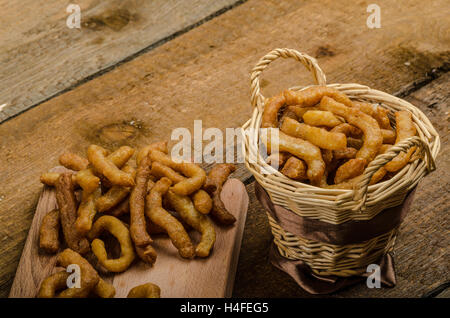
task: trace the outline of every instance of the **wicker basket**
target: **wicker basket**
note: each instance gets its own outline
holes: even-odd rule
[[[367,167],[360,182],[354,190],[324,189],[289,179],[266,163],[258,148],[259,131],[265,99],[260,90],[260,77],[263,70],[273,61],[278,58],[293,58],[303,64],[312,74],[317,85],[326,85],[326,78],[315,59],[292,49],[274,49],[262,58],[253,69],[251,76],[251,102],[254,109],[251,119],[243,126],[244,139],[243,148],[245,163],[258,182],[268,193],[273,203],[283,207],[303,217],[310,218],[333,224],[340,224],[353,220],[370,220],[382,210],[402,204],[408,192],[415,187],[422,177],[436,168],[434,162],[440,148],[440,142],[438,134],[427,117],[418,109],[408,102],[386,93],[358,84],[327,84],[343,93],[353,100],[364,101],[378,104],[392,111],[405,110],[411,112],[418,134],[390,148],[387,153],[377,156]],[[281,255],[292,260],[303,260],[317,275],[333,275],[345,277],[365,272],[367,265],[373,263],[393,247],[398,228],[372,239],[356,244],[342,246],[323,243],[296,236],[286,231],[268,214],[275,243]],[[398,154],[414,146],[418,149],[410,162],[391,179],[369,186],[369,181],[374,173]],[[300,90],[307,87],[294,87],[290,90]],[[389,117],[393,125],[393,117]]]

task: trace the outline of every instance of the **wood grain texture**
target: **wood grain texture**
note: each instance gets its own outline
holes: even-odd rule
[[[441,136],[442,148],[437,160],[437,170],[424,178],[419,184],[409,213],[401,226],[394,250],[394,257],[397,279],[397,284],[395,288],[368,289],[364,282],[339,292],[321,297],[420,297],[446,282],[450,281],[450,238],[448,234],[450,230],[449,203],[450,183],[449,167],[450,149],[448,125],[448,98],[450,91],[450,72],[435,81],[411,94],[406,99],[413,103],[425,113]],[[246,187],[250,197],[250,203],[241,251],[233,297],[320,297],[316,295],[310,295],[300,288],[290,276],[269,264],[268,255],[272,237],[264,210],[255,197],[253,184]]]
[[[0,104],[8,103],[0,115],[0,122],[50,97],[63,90],[76,84],[81,80],[115,64],[164,38],[186,28],[225,7],[233,4],[238,0],[168,0],[111,0],[107,1],[91,0],[82,0],[74,2],[81,7],[81,29],[69,29],[65,23],[69,15],[65,9],[71,2],[62,0],[46,1],[39,0],[13,1],[1,0],[0,9],[3,13],[0,23]]]
[[[230,297],[233,287],[234,279],[249,200],[245,187],[242,182],[237,179],[230,179],[225,183],[221,193],[221,197],[227,210],[235,216],[238,221],[231,227],[216,227],[216,240],[213,251],[208,258],[202,259],[187,260],[180,257],[177,250],[167,236],[155,236],[153,245],[158,255],[157,261],[153,267],[139,261],[134,264],[126,271],[107,278],[109,282],[113,284],[116,290],[116,297],[126,297],[130,289],[138,285],[150,282],[157,284],[161,289],[161,297],[185,297],[189,298],[202,297]],[[42,192],[25,246],[11,290],[9,297],[35,297],[39,289],[42,280],[55,271],[56,255],[43,254],[39,249],[39,228],[45,214],[57,206],[54,189],[46,186]],[[200,236],[196,233],[191,233],[194,242],[198,242]]]
[[[366,27],[366,1],[290,1],[250,0],[243,4],[177,38],[118,67],[108,73],[44,103],[0,125],[0,180],[4,181],[0,193],[0,240],[3,245],[0,255],[0,296],[7,294],[12,281],[40,192],[39,175],[57,163],[57,158],[64,149],[82,154],[90,143],[97,143],[110,149],[126,144],[141,146],[150,142],[169,138],[175,127],[186,127],[192,130],[194,119],[203,119],[203,128],[216,127],[221,129],[240,126],[250,117],[249,74],[258,59],[275,47],[292,47],[316,57],[330,82],[358,82],[389,93],[400,91],[434,69],[445,68],[449,60],[449,21],[443,9],[447,3],[442,0],[427,2],[415,0],[404,3],[388,1],[376,2],[382,9],[382,28],[374,30]],[[264,94],[271,95],[286,87],[311,83],[311,76],[300,66],[291,61],[277,61],[264,73],[262,85]]]

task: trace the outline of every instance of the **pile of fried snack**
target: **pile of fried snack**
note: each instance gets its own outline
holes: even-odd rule
[[[39,235],[39,244],[41,249],[48,253],[58,253],[64,246],[68,247],[57,255],[57,264],[63,268],[75,263],[80,267],[81,288],[67,288],[66,282],[70,274],[63,270],[43,280],[37,297],[84,297],[93,296],[106,298],[115,296],[115,288],[102,279],[96,271],[115,273],[126,271],[137,258],[148,264],[153,265],[158,257],[153,247],[151,234],[167,234],[182,258],[208,257],[212,250],[216,237],[214,226],[208,215],[219,225],[231,225],[236,221],[234,216],[227,211],[220,197],[222,186],[236,167],[231,164],[215,164],[208,175],[203,169],[194,163],[173,161],[169,155],[166,142],[158,142],[142,148],[135,156],[136,160],[131,160],[135,151],[132,147],[123,146],[110,153],[100,146],[90,145],[87,151],[87,159],[72,153],[63,153],[58,161],[72,172],[60,173],[48,172],[41,175],[41,183],[55,187],[58,209],[51,211],[43,218]],[[133,287],[127,297],[159,297],[160,293],[159,287],[151,283]],[[119,256],[114,258],[111,250],[105,248],[105,234],[112,235],[120,245]],[[189,229],[197,231],[201,234],[199,243],[194,245],[188,233]]]
[[[278,147],[278,153],[272,153],[266,160],[273,166],[275,160],[282,174],[289,178],[324,188],[351,189],[357,185],[366,167],[377,155],[385,153],[393,145],[403,140],[416,135],[411,113],[407,111],[400,111],[390,114],[386,108],[368,103],[350,100],[347,95],[331,87],[317,86],[298,91],[286,90],[266,101],[261,124],[261,128],[279,128],[279,138],[270,138],[271,129],[263,130],[261,136],[268,150]],[[391,177],[408,163],[417,148],[413,147],[406,152],[401,152],[392,160],[375,172],[370,182],[371,185]],[[392,126],[388,115],[395,118],[395,130]]]

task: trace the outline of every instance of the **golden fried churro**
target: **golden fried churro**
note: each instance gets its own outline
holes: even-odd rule
[[[329,131],[332,132],[341,133],[345,134],[348,137],[360,138],[362,135],[363,134],[361,130],[358,128],[354,126],[347,123],[343,123],[336,126]]]
[[[60,218],[59,214],[59,210],[55,209],[46,214],[43,219],[41,225],[39,233],[39,245],[41,249],[48,253],[56,253],[58,250],[60,245],[59,238]]]
[[[330,111],[337,115],[346,119],[348,123],[357,127],[363,131],[364,137],[363,145],[356,155],[357,158],[365,159],[367,163],[373,160],[377,154],[380,147],[383,141],[382,134],[377,121],[370,116],[362,112],[355,108],[348,107],[326,96],[322,98],[319,107],[320,109]]]
[[[165,229],[169,236],[173,244],[178,250],[180,255],[185,258],[190,258],[194,257],[195,253],[194,247],[186,231],[180,222],[164,209],[162,207],[162,197],[168,190],[172,183],[170,179],[163,177],[153,186],[149,194],[146,198],[146,207],[145,212],[151,221],[156,224]]]
[[[46,185],[51,186],[55,186],[56,183],[60,175],[60,173],[52,172],[47,172],[40,175],[40,182]],[[78,184],[75,175],[72,175],[72,183],[75,185],[73,186],[78,186]]]
[[[166,177],[170,179],[173,183],[177,183],[186,180],[186,178],[171,168],[159,162],[155,161],[152,165],[151,174],[159,178]],[[210,196],[204,190],[200,189],[192,194],[192,198],[195,207],[200,213],[204,214],[208,214],[212,207],[212,200]]]
[[[335,89],[331,87],[323,86],[313,86],[300,91],[284,90],[283,94],[285,98],[285,103],[288,105],[298,105],[302,107],[310,107],[314,106],[320,102],[323,97],[327,97],[332,98],[340,103],[350,107],[352,106],[352,102],[346,95]]]
[[[201,189],[199,189],[193,194],[191,196],[195,209],[202,214],[208,214],[211,210],[213,206],[213,202],[212,199],[209,194],[205,191]]]
[[[374,118],[378,123],[380,128],[383,129],[391,130],[392,129],[390,123],[388,115],[388,110],[378,105],[374,105],[367,103],[363,102],[353,101],[352,103],[352,107],[354,107],[367,114]]]
[[[144,157],[146,157],[151,150],[157,150],[162,152],[166,154],[168,153],[167,141],[163,141],[159,142],[153,143],[144,147],[140,149],[136,157],[136,162],[139,166],[139,164]]]
[[[293,156],[288,159],[286,163],[280,171],[281,173],[290,178],[296,180],[305,180],[307,179],[306,170],[306,166],[303,161]]]
[[[129,291],[127,298],[160,298],[160,288],[156,285],[151,283],[147,283],[147,284],[140,285],[133,288]]]
[[[73,153],[72,153],[67,152],[62,154],[59,158],[59,163],[68,169],[75,170],[73,171],[78,171],[83,170],[87,168],[89,164],[88,160],[77,155]]]
[[[348,137],[347,138],[347,146],[353,148],[357,149],[358,151],[363,145],[363,140],[358,138]]]
[[[70,274],[65,271],[61,271],[51,275],[44,279],[41,284],[37,297],[40,298],[55,298],[58,291],[63,290],[67,288],[67,280]]]
[[[173,185],[171,189],[176,193],[182,195],[189,195],[200,189],[205,181],[206,177],[205,171],[197,165],[193,163],[179,162],[181,163],[175,162],[166,154],[157,150],[150,150],[150,157],[153,162],[154,161],[159,162],[181,173],[188,178],[186,178]]]
[[[87,193],[83,191],[81,201],[77,211],[77,218],[75,222],[75,229],[80,233],[85,234],[89,232],[92,227],[92,223],[97,212],[96,206],[96,202],[101,194],[101,189],[98,187],[95,191],[91,193]]]
[[[91,291],[95,288],[99,281],[99,277],[97,273],[93,267],[89,263],[89,262],[76,252],[70,249],[66,249],[58,255],[57,258],[57,264],[61,266],[66,268],[70,265],[75,264],[79,266],[80,270],[80,284],[81,288],[70,288],[63,291],[59,294],[59,297],[67,297],[71,298],[80,297],[87,297]]]
[[[106,215],[99,218],[94,224],[89,234],[89,237],[92,241],[91,245],[92,247],[92,251],[102,266],[109,271],[114,272],[123,272],[130,266],[135,257],[134,250],[129,230],[120,220],[112,216]],[[104,242],[98,238],[103,231],[107,231],[113,235],[116,238],[120,245],[121,251],[120,257],[115,259],[109,259],[106,251]]]
[[[332,113],[328,111],[310,110],[306,112],[305,112],[303,116],[303,119],[304,123],[313,126],[323,126],[332,128],[342,124],[342,121],[339,119]]]
[[[278,127],[278,112],[280,109],[285,103],[285,98],[283,94],[284,93],[282,93],[278,95],[273,97],[266,100],[262,117],[262,121],[261,126],[262,128],[275,127],[273,128]]]
[[[104,281],[103,279],[99,278],[99,281],[95,287],[94,286],[93,292],[95,295],[101,298],[113,298],[115,295],[115,290],[114,286]]]
[[[321,148],[324,149],[334,150],[343,149],[347,146],[346,136],[342,133],[330,132],[324,129],[307,125],[299,122],[290,118],[286,118],[283,123],[280,129],[283,132],[293,137],[304,139]]]
[[[76,181],[80,186],[83,190],[83,191],[87,193],[91,193],[93,192],[99,187],[100,183],[100,178],[94,175],[92,168],[88,168],[77,172],[76,177]]]
[[[117,217],[119,217],[123,215],[128,214],[130,210],[129,207],[129,197],[127,197],[120,203],[111,209],[103,213]]]
[[[204,185],[205,190],[212,195],[213,201],[213,207],[211,211],[211,215],[214,219],[217,222],[224,225],[230,225],[234,223],[236,219],[231,213],[227,211],[220,197],[222,190],[223,185],[226,181],[231,173],[235,171],[236,167],[232,164],[229,163],[215,164],[210,171]]]
[[[393,130],[381,129],[381,131],[383,139],[383,143],[386,144],[394,144],[396,140],[396,132]]]
[[[89,243],[85,237],[81,233],[76,230],[75,225],[77,214],[77,208],[75,196],[74,194],[71,174],[67,173],[62,173],[55,185],[56,191],[56,198],[60,213],[60,218],[64,237],[68,246],[75,251],[83,254],[89,251]]]
[[[122,146],[107,156],[108,161],[109,160],[119,169],[123,168],[123,167],[128,161],[131,158],[135,151],[134,149],[128,146]]]
[[[369,185],[372,185],[377,183],[383,179],[387,172],[385,168],[386,167],[382,167],[379,169],[373,174],[371,179]],[[392,146],[392,145],[387,144],[383,144],[380,148],[379,154],[383,154],[387,152]]]
[[[407,111],[399,111],[395,113],[397,135],[395,144],[399,143],[399,142],[408,138],[416,135],[416,129],[413,122],[411,113]],[[416,147],[412,147],[406,152],[400,152],[398,155],[385,165],[385,169],[389,172],[394,172],[398,171],[404,167],[409,161],[412,155],[416,149]]]
[[[280,131],[278,138],[271,138],[271,131],[262,130],[261,135],[261,139],[265,142],[268,149],[270,149],[274,147],[279,149],[280,152],[287,152],[305,161],[308,167],[307,172],[308,179],[310,180],[313,185],[319,185],[325,170],[325,165],[321,153],[320,148],[305,140],[298,138],[292,137]]]
[[[297,116],[297,112],[295,111],[293,106],[287,106],[289,107],[285,107],[282,113],[280,121],[280,124],[282,124],[285,118],[290,118],[294,120],[298,120],[299,119]]]
[[[100,146],[94,145],[90,145],[87,152],[89,162],[92,164],[96,171],[97,171],[106,177],[112,184],[126,186],[134,186],[134,181],[133,177],[129,174],[121,170],[110,160],[106,156],[106,150]]]
[[[212,224],[206,216],[198,212],[195,208],[191,200],[188,196],[182,196],[174,193],[173,191],[169,190],[166,194],[166,196],[171,205],[179,214],[184,221],[191,226],[196,230],[201,233],[201,238],[199,243],[196,247],[195,252],[197,256],[202,257],[207,257],[214,245],[216,236],[214,228]]]
[[[99,212],[103,212],[111,209],[117,205],[125,199],[131,191],[131,187],[125,187],[118,185],[113,185],[107,192],[96,200],[96,207]],[[129,165],[125,165],[121,170],[130,175],[134,178],[136,173],[135,169]]]
[[[275,167],[281,168],[292,155],[288,153],[284,152],[281,152],[277,153],[272,153],[266,158],[266,162],[272,166]]]
[[[334,177],[335,184],[338,184],[349,179],[351,179],[362,174],[364,170],[366,163],[365,159],[359,158],[354,158],[356,159],[351,159],[349,160],[338,168],[336,172],[335,179]]]
[[[157,254],[151,245],[152,240],[146,229],[145,210],[145,198],[147,194],[148,184],[151,168],[151,161],[148,155],[141,159],[138,166],[135,181],[136,184],[133,189],[130,196],[130,231],[132,239],[137,248],[138,256],[147,263],[152,264],[156,261]]]
[[[152,175],[157,177],[158,178],[166,177],[170,179],[173,183],[177,183],[185,180],[186,178],[182,175],[177,172],[173,169],[163,163],[156,161],[152,163],[151,172]]]
[[[337,160],[344,159],[352,159],[356,157],[357,149],[351,147],[347,147],[347,148],[340,150],[334,150],[333,153],[333,158]]]

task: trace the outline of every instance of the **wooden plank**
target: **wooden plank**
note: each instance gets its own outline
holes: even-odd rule
[[[27,0],[18,2],[1,0],[0,8],[3,13],[0,24],[0,105],[7,104],[0,114],[0,122],[64,90],[77,84],[84,79],[115,64],[165,38],[187,28],[226,7],[235,4],[238,0],[191,0],[187,1],[173,0],[156,0],[152,1],[138,0],[114,0],[110,1],[82,0],[74,2],[81,7],[81,29],[71,29],[65,24],[69,14],[66,9],[70,2],[62,0],[49,1],[37,0]]]
[[[221,197],[228,211],[234,215],[238,221],[231,227],[216,227],[216,241],[211,255],[205,259],[186,260],[180,257],[177,250],[167,236],[153,237],[155,249],[158,255],[157,262],[151,267],[140,261],[133,265],[125,272],[109,277],[116,290],[116,297],[126,297],[130,289],[138,285],[150,282],[157,284],[161,289],[162,297],[185,297],[189,298],[202,297],[230,297],[234,279],[249,200],[243,183],[236,179],[229,179],[224,185]],[[57,256],[44,253],[39,250],[39,229],[43,218],[46,214],[57,206],[54,189],[46,186],[42,192],[28,236],[18,269],[9,296],[15,298],[26,298],[35,297],[44,278],[57,271],[55,265]],[[199,233],[191,233],[194,243],[201,239]],[[61,167],[56,167],[54,171],[65,170]]]
[[[437,170],[423,179],[419,185],[409,214],[404,221],[401,227],[394,251],[397,280],[397,286],[393,288],[370,289],[363,283],[331,295],[335,297],[421,297],[426,293],[431,291],[440,285],[450,280],[450,256],[448,252],[450,241],[448,234],[450,205],[449,200],[450,178],[448,167],[450,163],[450,148],[448,127],[448,98],[450,90],[450,72],[410,95],[406,99],[418,106],[433,123],[440,134],[443,146],[437,161]],[[316,297],[305,292],[286,274],[272,266],[268,260],[269,249],[272,237],[264,210],[255,197],[253,184],[246,186],[250,199],[250,207],[248,212],[236,279],[233,297]]]
[[[275,47],[293,47],[317,57],[330,82],[357,82],[388,92],[397,92],[435,68],[443,68],[449,56],[448,24],[443,8],[447,4],[442,0],[427,3],[417,0],[405,4],[379,1],[383,14],[382,28],[374,30],[366,27],[366,5],[348,0],[318,2],[251,0],[193,30],[71,91],[50,100],[0,125],[0,164],[2,168],[0,176],[4,186],[0,190],[0,224],[0,235],[3,248],[0,254],[0,295],[5,295],[11,283],[39,194],[38,175],[56,164],[58,156],[64,148],[81,154],[91,142],[110,148],[125,144],[137,146],[168,138],[175,127],[187,127],[192,131],[194,119],[203,119],[203,128],[216,127],[221,129],[240,126],[250,117],[252,109],[249,104],[249,73],[259,58]],[[311,83],[311,78],[302,67],[290,61],[278,61],[265,72],[262,84],[265,94],[271,95],[288,86]]]

